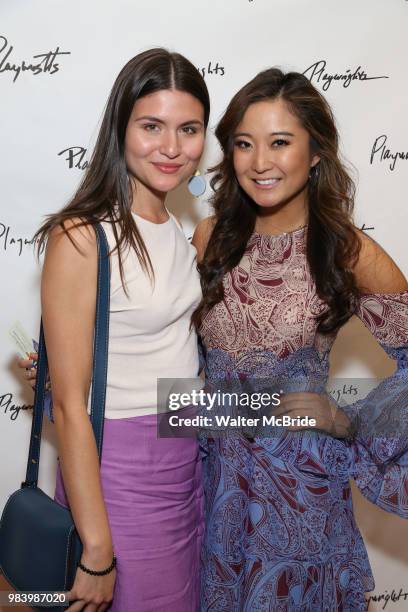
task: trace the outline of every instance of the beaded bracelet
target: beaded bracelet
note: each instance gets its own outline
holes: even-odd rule
[[[98,571],[92,570],[83,565],[79,560],[78,564],[77,564],[80,569],[86,573],[95,576],[103,576],[108,574],[116,567],[116,563],[117,559],[114,555],[113,558],[111,565],[107,568],[103,570]]]

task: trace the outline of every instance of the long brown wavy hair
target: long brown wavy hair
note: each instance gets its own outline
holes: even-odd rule
[[[241,187],[235,175],[233,161],[234,134],[246,111],[251,104],[265,100],[282,99],[309,133],[312,151],[320,156],[320,161],[312,172],[307,186],[308,198],[307,260],[320,298],[326,303],[327,307],[319,317],[318,328],[321,333],[334,333],[353,313],[359,292],[352,269],[360,251],[360,241],[351,218],[354,202],[355,186],[339,157],[339,138],[332,112],[328,103],[303,74],[295,72],[283,73],[279,68],[271,68],[260,73],[242,88],[232,99],[215,132],[223,153],[222,161],[211,170],[215,173],[211,181],[214,192],[211,202],[214,210],[215,224],[199,268],[203,293],[203,299],[193,315],[193,322],[198,328],[209,310],[224,298],[223,277],[238,264],[243,255],[249,238],[254,231],[257,214],[257,206]]]
[[[121,279],[124,285],[121,251],[123,247],[130,247],[134,249],[143,269],[151,276],[153,271],[149,254],[131,213],[132,198],[125,158],[125,135],[128,122],[135,103],[138,99],[161,90],[172,89],[188,93],[200,101],[204,110],[204,125],[208,125],[210,106],[209,94],[204,79],[194,65],[182,55],[160,48],[154,48],[141,53],[130,60],[121,70],[112,88],[105,110],[97,140],[88,168],[75,194],[69,203],[58,213],[50,215],[34,236],[33,243],[37,244],[38,254],[42,251],[50,231],[59,225],[73,242],[64,222],[75,217],[81,219],[77,226],[88,224],[93,225],[102,220],[111,222],[118,253]]]

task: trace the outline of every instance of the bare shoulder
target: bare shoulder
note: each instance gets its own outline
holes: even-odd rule
[[[358,286],[363,293],[397,293],[408,289],[408,284],[406,278],[397,265],[384,249],[375,241],[360,230],[356,230],[361,244],[360,253],[354,271]]]
[[[73,257],[81,256],[85,258],[96,254],[96,238],[95,231],[91,224],[84,224],[80,218],[72,218],[64,221],[64,227],[60,226],[54,227],[50,232],[47,243],[47,257],[51,254],[63,256],[69,254]]]
[[[46,286],[51,282],[53,286],[57,286],[63,280],[67,287],[71,280],[74,284],[80,283],[92,282],[96,279],[97,247],[95,231],[91,224],[81,225],[81,219],[73,218],[64,222],[64,229],[60,226],[53,228],[48,237],[42,276],[42,287]]]
[[[197,257],[199,262],[203,257],[210,238],[216,222],[215,216],[211,216],[201,220],[197,225],[192,239],[192,243],[195,247],[197,251]]]

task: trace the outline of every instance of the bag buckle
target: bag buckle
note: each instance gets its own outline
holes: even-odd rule
[[[35,481],[23,481],[21,484],[21,488],[25,488],[35,486]]]

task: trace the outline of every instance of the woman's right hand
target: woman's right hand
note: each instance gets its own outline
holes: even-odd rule
[[[115,568],[109,573],[103,576],[94,576],[89,574],[78,568],[72,588],[67,594],[67,598],[71,603],[66,612],[78,612],[83,610],[85,612],[102,612],[108,609],[113,598],[114,587],[116,578],[116,570]],[[103,569],[109,565],[112,555],[104,556],[103,560],[88,554],[84,551],[82,555],[81,562],[86,567],[97,570]]]
[[[19,367],[25,370],[23,373],[24,378],[25,378],[33,389],[35,387],[37,371],[36,367],[34,367],[34,362],[37,362],[38,358],[38,353],[30,353],[28,359],[19,358],[17,362]]]

